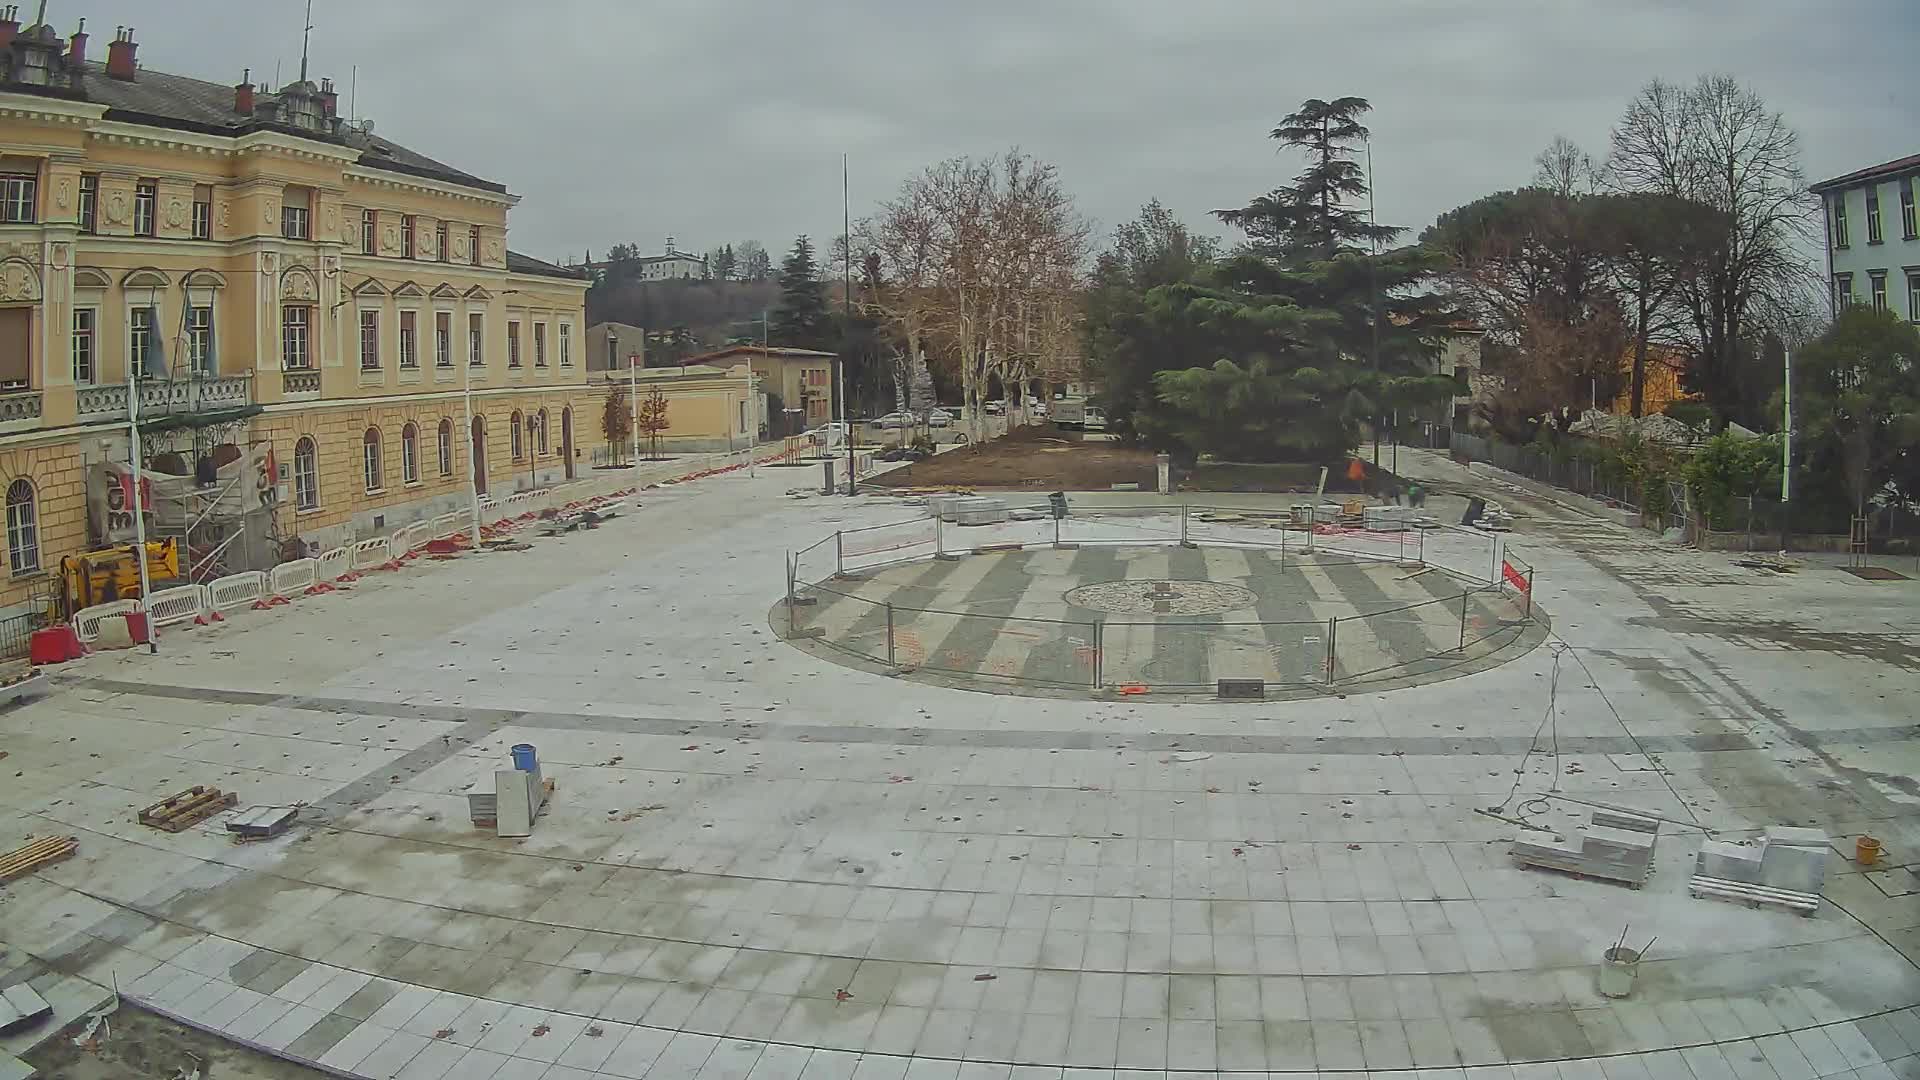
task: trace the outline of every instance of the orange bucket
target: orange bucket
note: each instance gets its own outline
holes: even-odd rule
[[[1863,835],[1856,839],[1856,861],[1863,866],[1872,866],[1878,863],[1882,850],[1881,842],[1875,837]]]

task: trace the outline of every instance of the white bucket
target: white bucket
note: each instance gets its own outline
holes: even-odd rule
[[[1610,947],[1603,955],[1598,974],[1598,989],[1601,994],[1609,998],[1626,998],[1631,993],[1641,955],[1639,951],[1623,947]]]

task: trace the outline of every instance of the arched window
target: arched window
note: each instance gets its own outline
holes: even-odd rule
[[[439,473],[442,477],[452,476],[453,472],[453,445],[451,420],[443,417],[438,426],[438,451]]]
[[[543,456],[548,453],[547,410],[543,408],[538,411],[535,431],[537,454]]]
[[[9,486],[5,495],[10,572],[15,576],[37,572],[40,567],[35,490],[31,481],[25,478],[16,478]]]
[[[369,427],[364,434],[363,443],[363,457],[366,492],[375,492],[382,489],[381,437],[377,427]]]
[[[403,483],[411,484],[419,482],[418,443],[418,435],[417,426],[411,421],[404,425],[402,435],[402,461]]]
[[[310,510],[319,508],[317,456],[317,447],[313,437],[301,437],[294,448],[293,473],[296,510]]]
[[[510,455],[513,461],[520,461],[523,456],[523,420],[521,412],[517,410],[510,415]]]

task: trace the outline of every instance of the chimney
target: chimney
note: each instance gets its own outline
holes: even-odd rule
[[[75,33],[70,37],[69,63],[77,69],[85,60],[85,53],[88,36],[85,32],[85,18],[81,18]]]
[[[338,95],[331,78],[322,79],[320,93],[323,115],[331,118],[337,114],[337,107]]]
[[[134,39],[134,27],[118,27],[116,31],[115,39],[109,44],[106,71],[108,76],[125,81],[134,81],[136,72],[136,54],[137,44]]]
[[[234,111],[251,117],[255,110],[255,88],[250,79],[250,68],[243,70],[243,80],[234,87]]]
[[[8,47],[17,35],[20,28],[17,4],[10,4],[0,9],[0,48]]]

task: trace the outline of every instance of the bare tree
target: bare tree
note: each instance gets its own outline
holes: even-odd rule
[[[1753,333],[1769,310],[1797,309],[1814,271],[1799,254],[1814,240],[1813,220],[1800,167],[1797,134],[1758,95],[1727,75],[1706,75],[1689,88],[1655,80],[1641,90],[1612,132],[1611,175],[1624,190],[1666,194],[1716,210],[1721,220],[1705,264],[1676,288],[1696,335],[1691,381],[1721,418],[1733,418],[1744,402],[1743,365]]]
[[[1599,188],[1603,168],[1587,152],[1563,135],[1557,135],[1535,158],[1534,184],[1548,189],[1565,198],[1592,193]]]

